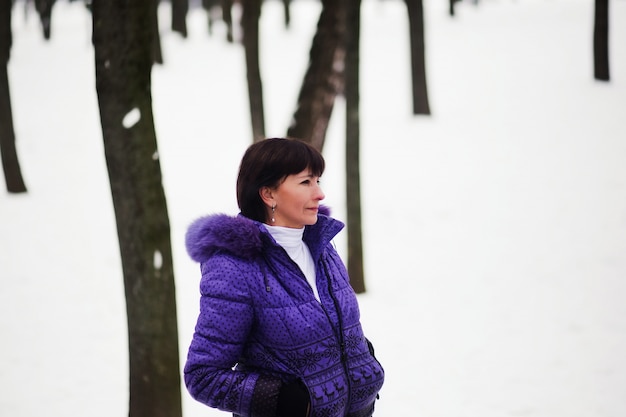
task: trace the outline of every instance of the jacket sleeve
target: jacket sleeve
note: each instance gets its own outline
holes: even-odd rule
[[[235,261],[225,256],[216,255],[202,265],[200,311],[193,338],[191,342],[184,371],[184,379],[188,390],[195,399],[211,407],[238,414],[243,417],[262,417],[274,413],[281,381],[271,377],[236,368],[251,330],[254,315],[249,291],[245,277]]]

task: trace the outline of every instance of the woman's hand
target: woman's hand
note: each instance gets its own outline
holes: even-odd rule
[[[310,397],[307,388],[301,380],[295,380],[295,381],[288,383],[282,385],[279,392],[276,417],[308,417],[310,408]]]

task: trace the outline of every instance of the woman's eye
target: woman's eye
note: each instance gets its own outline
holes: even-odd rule
[[[313,181],[312,179],[306,179],[301,182],[301,184],[306,185],[310,185]],[[320,179],[316,179],[315,182],[318,186],[320,183]]]

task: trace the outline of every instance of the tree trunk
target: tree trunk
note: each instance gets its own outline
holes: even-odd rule
[[[172,30],[181,34],[186,39],[188,34],[187,29],[186,19],[187,15],[189,6],[189,0],[171,0],[172,14]]]
[[[153,33],[151,37],[152,57],[152,62],[154,63],[163,64],[163,58],[161,45],[160,40],[159,31],[158,14],[159,0],[153,0],[150,8],[148,16],[152,26],[151,29]]]
[[[11,23],[11,15],[12,3],[9,1],[3,1],[0,5],[0,152],[6,187],[9,193],[21,193],[27,191],[22,176],[16,149],[14,128],[13,124],[10,92],[8,78],[8,64],[12,42]]]
[[[291,0],[282,0],[284,12],[284,18],[285,28],[289,28],[291,20],[290,7]]]
[[[427,91],[425,57],[424,27],[423,8],[423,4],[422,0],[405,0],[407,8],[409,19],[411,54],[412,82],[413,114],[418,114],[431,115]]]
[[[222,17],[227,26],[227,41],[231,43],[234,41],[233,28],[232,12],[233,0],[221,0],[222,10]]]
[[[264,139],[265,135],[264,110],[262,86],[262,81],[260,73],[259,56],[259,22],[261,10],[261,0],[244,0],[242,4],[243,6],[242,24],[243,30],[243,43],[245,51],[250,112],[252,125],[253,142]]]
[[[152,111],[151,90],[152,45],[154,33],[151,20],[146,18],[154,6],[154,0],[93,0],[93,39],[95,54],[96,84],[106,159],[113,200],[124,278],[127,311],[130,370],[129,417],[182,417],[177,323],[174,280],[169,221],[163,187]]]
[[[360,118],[359,114],[360,102],[359,84],[360,74],[359,66],[360,58],[359,48],[360,38],[360,0],[349,0],[347,5],[346,32],[345,85],[346,111],[346,184],[348,259],[347,266],[351,284],[356,293],[366,292],[363,263],[362,228],[360,181]]]
[[[55,0],[35,0],[35,7],[41,20],[44,37],[48,41],[51,37],[51,13]],[[9,0],[3,0],[9,3],[12,2]]]
[[[202,0],[202,6],[205,11],[206,11],[207,19],[207,26],[209,35],[212,35],[213,20],[212,13],[212,9],[215,5],[215,0]]]
[[[461,0],[449,0],[449,14],[450,16],[454,16],[455,14],[455,3],[456,3]]]
[[[609,29],[609,7],[608,0],[595,0],[594,38],[593,42],[594,58],[594,78],[603,81],[610,81],[609,62],[608,33]]]
[[[27,191],[22,175],[19,163],[15,141],[15,135],[12,117],[11,103],[7,71],[7,63],[0,64],[0,151],[6,187],[9,193],[22,193]]]
[[[343,86],[343,70],[345,58],[345,48],[344,44],[345,34],[345,4],[347,0],[322,0],[322,9],[310,52],[308,68],[299,94],[298,101],[292,124],[288,129],[287,136],[298,138],[309,143],[319,150],[323,149],[325,137],[336,96],[342,92]]]

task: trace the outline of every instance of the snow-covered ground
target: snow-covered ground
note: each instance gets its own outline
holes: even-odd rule
[[[388,374],[376,416],[479,417],[622,417],[626,415],[626,61],[626,0],[610,1],[611,83],[594,82],[592,74],[593,0],[482,0],[477,8],[467,1],[459,5],[454,20],[447,15],[446,0],[425,1],[428,80],[433,117],[411,116],[407,21],[402,1],[364,0],[362,19],[362,174],[367,293],[360,296],[363,324]],[[13,22],[14,43],[9,69],[18,151],[29,192],[25,195],[0,194],[0,415],[14,417],[127,416],[127,341],[122,276],[97,109],[89,15],[82,5],[60,0],[53,10],[52,42],[44,43],[34,11],[25,16],[22,2],[16,6]],[[153,70],[154,109],[165,186],[171,218],[176,274],[182,365],[197,316],[199,270],[184,252],[183,238],[187,224],[200,215],[216,212],[236,213],[234,185],[238,162],[251,137],[242,47],[225,43],[223,24],[209,38],[204,11],[190,12],[188,40],[168,30],[169,8],[162,6],[164,65]],[[266,1],[262,17],[262,63],[268,136],[284,136],[295,105],[319,11],[318,1],[293,2],[293,25],[285,30],[279,1]],[[329,207],[344,220],[343,103],[337,102],[325,148],[328,167],[323,180]],[[183,390],[185,417],[227,416],[197,403]],[[336,241],[345,254],[345,232]]]

